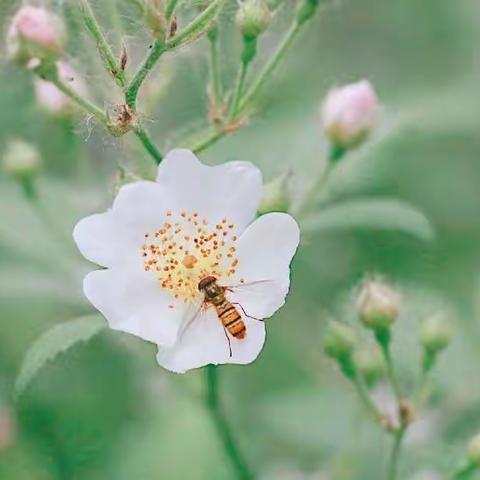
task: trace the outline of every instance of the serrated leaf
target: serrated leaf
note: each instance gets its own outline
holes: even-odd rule
[[[56,358],[59,354],[64,352],[79,342],[86,342],[103,329],[106,325],[105,321],[99,315],[95,314],[94,315],[82,316],[66,322],[56,325],[42,334],[33,343],[27,352],[15,383],[15,397],[19,397],[25,390],[39,371],[50,361]]]
[[[435,233],[432,225],[425,215],[414,207],[403,201],[396,199],[381,198],[369,199],[360,199],[345,201],[328,206],[306,218],[303,227],[307,230],[313,231],[328,230],[339,230],[357,228],[391,230],[401,231],[425,240],[432,240]]]

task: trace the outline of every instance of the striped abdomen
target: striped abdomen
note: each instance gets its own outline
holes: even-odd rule
[[[223,325],[228,331],[231,335],[240,340],[246,337],[246,328],[245,324],[240,315],[232,303],[225,299],[224,301],[214,306],[216,310],[218,316]]]

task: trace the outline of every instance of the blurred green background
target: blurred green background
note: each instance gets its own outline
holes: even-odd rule
[[[326,146],[320,131],[318,113],[321,100],[330,86],[367,78],[375,85],[383,106],[382,123],[369,143],[347,157],[327,186],[332,201],[375,195],[402,198],[426,214],[436,229],[436,239],[428,243],[404,232],[357,228],[308,232],[294,261],[291,293],[285,307],[268,322],[268,342],[257,362],[248,367],[228,366],[220,368],[222,397],[243,449],[261,479],[382,479],[389,440],[369,424],[351,388],[321,349],[322,332],[330,315],[340,319],[353,318],[353,289],[367,273],[380,273],[402,291],[402,314],[396,325],[394,351],[405,387],[413,387],[419,367],[418,321],[440,308],[450,311],[455,332],[453,344],[442,357],[432,379],[432,402],[407,439],[400,478],[409,479],[422,470],[448,471],[460,460],[465,442],[480,429],[480,384],[477,365],[480,360],[480,94],[480,3],[476,0],[346,0],[326,2],[262,93],[259,112],[246,127],[200,154],[210,164],[236,159],[250,160],[262,169],[266,181],[290,169],[293,173],[297,195],[324,166]],[[49,117],[36,105],[30,73],[2,62],[0,73],[0,150],[14,136],[36,144],[45,162],[38,180],[40,207],[28,203],[15,181],[2,174],[0,185],[0,426],[10,423],[10,433],[0,453],[1,480],[85,479],[227,479],[233,477],[202,400],[204,372],[196,370],[179,377],[156,366],[154,347],[128,335],[106,330],[87,343],[77,345],[44,368],[16,403],[11,392],[23,358],[31,342],[52,325],[92,311],[81,291],[81,277],[93,267],[81,258],[70,237],[77,219],[109,207],[116,188],[118,163],[134,175],[153,176],[152,162],[129,135],[117,140],[107,136],[100,126],[79,116],[60,120]],[[164,151],[206,125],[207,41],[202,40],[162,62],[149,87],[155,92],[141,101],[151,134]],[[42,2],[62,13],[69,24],[68,59],[86,79],[92,96],[107,106],[119,101],[99,64],[93,44],[85,34],[73,0]],[[129,0],[118,0],[132,65],[143,57],[149,38]],[[233,79],[241,42],[233,24],[234,2],[230,2],[222,17],[221,27],[224,75]],[[275,47],[291,16],[290,0],[281,2],[272,27],[261,43],[257,68]],[[109,0],[92,1],[111,42],[115,40]],[[20,2],[1,0],[0,16],[3,27]]]

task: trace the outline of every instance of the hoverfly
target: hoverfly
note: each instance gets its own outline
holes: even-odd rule
[[[237,305],[245,316],[254,320],[263,321],[263,320],[247,314],[241,305],[235,302],[231,302],[226,296],[226,292],[232,292],[234,287],[223,286],[218,284],[217,278],[213,276],[206,276],[199,281],[198,286],[198,290],[205,296],[198,311],[194,316],[185,326],[181,334],[182,336],[197,317],[201,310],[213,307],[223,327],[228,344],[230,358],[232,355],[232,351],[230,339],[228,333],[238,340],[246,339],[247,331],[246,325],[237,307]],[[270,283],[270,280],[260,280],[236,286],[240,287],[261,283]]]

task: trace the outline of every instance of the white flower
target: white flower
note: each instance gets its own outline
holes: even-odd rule
[[[332,89],[328,92],[322,107],[322,113],[323,127],[327,136],[334,145],[344,148],[351,148],[357,145],[363,141],[374,127],[376,122],[378,111],[378,100],[374,89],[370,82],[364,80]]]
[[[204,166],[189,150],[173,150],[159,166],[157,182],[143,181],[124,186],[118,194],[110,211],[82,219],[74,229],[74,238],[82,254],[88,259],[107,268],[89,273],[84,280],[84,292],[93,305],[103,313],[112,328],[133,334],[159,345],[158,362],[170,371],[181,372],[208,364],[236,363],[245,364],[252,362],[262,349],[265,338],[265,325],[261,320],[269,317],[282,306],[289,288],[289,265],[299,243],[299,229],[294,219],[287,214],[273,213],[262,216],[253,222],[262,196],[262,179],[259,170],[249,162],[232,162],[216,167]],[[241,316],[246,327],[245,338],[228,336],[213,305],[203,305],[205,295],[198,288],[200,280],[213,275],[220,287],[230,287],[224,294]]]

